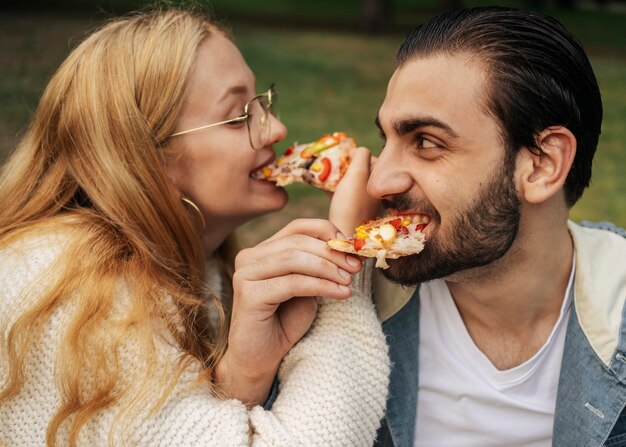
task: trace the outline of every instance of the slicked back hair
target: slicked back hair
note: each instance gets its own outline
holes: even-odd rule
[[[486,110],[498,121],[503,138],[508,150],[517,151],[524,147],[536,153],[541,151],[536,142],[537,134],[552,126],[564,126],[572,132],[578,142],[574,161],[565,183],[565,196],[568,206],[573,206],[590,182],[593,158],[601,131],[602,107],[600,92],[590,63],[581,45],[573,35],[557,20],[539,13],[499,7],[480,7],[451,11],[433,18],[413,30],[399,48],[396,59],[398,67],[416,58],[442,54],[468,54],[486,65],[488,81]]]

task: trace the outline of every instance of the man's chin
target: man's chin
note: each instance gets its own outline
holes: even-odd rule
[[[413,286],[428,280],[423,278],[423,276],[419,270],[417,263],[419,262],[419,254],[386,261],[390,267],[382,270],[383,276],[391,281],[404,286]]]

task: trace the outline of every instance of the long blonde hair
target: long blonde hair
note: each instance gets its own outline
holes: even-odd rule
[[[203,278],[204,261],[196,226],[170,184],[164,170],[167,136],[172,133],[184,102],[184,93],[199,44],[213,33],[222,32],[205,14],[168,7],[113,20],[94,33],[75,48],[53,76],[44,93],[28,131],[0,173],[0,248],[27,236],[61,227],[71,232],[71,245],[57,261],[58,279],[5,332],[9,374],[0,391],[0,405],[20,393],[25,377],[25,358],[35,336],[56,308],[70,300],[80,300],[62,335],[56,362],[61,405],[47,427],[46,443],[56,445],[60,426],[68,424],[70,446],[76,443],[81,427],[98,411],[121,401],[119,382],[119,350],[128,329],[136,333],[145,353],[137,368],[147,377],[155,370],[155,321],[161,322],[184,352],[177,366],[178,375],[191,363],[200,363],[207,378],[224,351],[226,340],[226,317],[218,304],[218,327],[209,327]],[[123,325],[106,326],[116,300],[120,280],[127,285],[132,299]],[[174,383],[167,382],[159,402],[163,402]],[[172,318],[171,303],[175,303],[176,316]]]

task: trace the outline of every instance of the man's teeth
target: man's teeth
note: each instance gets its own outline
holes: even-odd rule
[[[416,215],[411,215],[405,216],[405,217],[410,219],[412,223],[417,224],[421,224],[428,225],[430,221],[431,220],[429,216],[420,214],[414,214]]]

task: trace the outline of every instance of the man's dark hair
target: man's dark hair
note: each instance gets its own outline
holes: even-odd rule
[[[409,34],[398,50],[396,62],[400,66],[416,57],[425,57],[435,54],[467,54],[484,63],[488,71],[487,110],[497,120],[506,146],[515,151],[524,147],[536,153],[541,151],[536,142],[537,135],[546,128],[559,125],[568,128],[577,139],[577,149],[574,161],[565,183],[566,202],[570,207],[578,200],[590,182],[593,158],[600,134],[602,117],[602,104],[598,85],[590,63],[580,43],[555,19],[538,13],[498,7],[483,7],[451,11],[436,17],[419,26]]]

